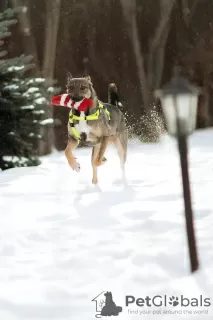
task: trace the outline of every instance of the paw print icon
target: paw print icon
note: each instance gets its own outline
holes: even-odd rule
[[[173,296],[169,298],[169,304],[175,307],[180,304],[179,303],[178,297]]]

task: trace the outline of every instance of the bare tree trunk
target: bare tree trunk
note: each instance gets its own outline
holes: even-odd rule
[[[164,69],[165,55],[165,48],[167,41],[168,36],[170,28],[168,27],[166,30],[162,40],[161,46],[157,48],[156,53],[155,63],[154,70],[155,76],[153,80],[154,80],[154,84],[153,82],[152,86],[154,89],[153,91],[161,86],[161,83]]]
[[[141,51],[138,31],[136,19],[136,0],[121,0],[125,18],[129,26],[130,35],[135,55],[142,96],[145,110],[148,111],[152,106],[153,101],[154,103],[153,91],[160,86],[164,67],[164,63],[165,47],[167,40],[169,32],[169,22],[172,11],[176,0],[161,0],[160,5],[160,19],[159,23],[156,28],[154,36],[151,40],[148,55],[148,62],[147,73],[145,72],[144,63],[144,59],[143,55]]]
[[[202,110],[203,112],[203,116],[204,126],[207,127],[209,126],[211,121],[210,108],[210,95],[209,84],[210,82],[208,78],[208,75],[204,75],[204,80],[203,84],[204,92],[204,102]]]
[[[167,40],[169,29],[170,23],[169,23],[172,11],[176,0],[161,0],[160,5],[160,20],[158,25],[157,25],[154,37],[151,39],[150,44],[148,56],[148,80],[149,86],[152,91],[160,86],[164,65],[164,57],[165,47]]]
[[[197,6],[201,0],[193,0],[193,4],[191,8],[190,9],[189,2],[188,0],[180,0],[181,8],[182,12],[183,20],[187,27],[189,27],[190,22],[195,12]]]
[[[146,76],[144,65],[144,59],[143,55],[141,51],[138,30],[137,26],[136,5],[136,1],[134,0],[121,0],[122,8],[123,8],[124,16],[128,25],[128,27],[129,33],[133,48],[136,60],[137,69],[140,86],[141,94],[143,101],[143,105],[146,112],[149,113],[150,109],[150,92],[147,81]]]
[[[59,24],[60,10],[61,4],[61,0],[45,0],[46,6],[46,20],[45,39],[45,43],[43,63],[42,73],[43,77],[51,82],[54,77],[55,66],[56,52],[57,41]],[[41,144],[39,149],[41,155],[49,153],[51,150],[53,145],[55,145],[54,131],[53,127],[49,126],[51,127],[46,127],[44,133],[46,137],[48,137],[46,144]],[[53,117],[53,109],[50,109],[50,117]]]
[[[26,54],[33,55],[36,68],[36,73],[39,77],[40,73],[40,69],[39,65],[37,52],[34,35],[32,33],[30,20],[28,12],[28,9],[30,5],[30,1],[28,0],[12,0],[12,2],[13,6],[19,17],[20,27],[21,27],[21,31],[24,37],[24,42],[23,40],[24,46],[24,50]]]
[[[182,20],[182,23],[185,28],[184,31],[184,33],[186,33],[185,37],[189,39],[188,40],[189,44],[196,46],[195,41],[194,31],[191,25],[191,21],[196,10],[197,6],[201,0],[194,0],[193,3],[194,4],[189,5],[189,0],[179,0],[179,4],[180,12]]]
[[[46,19],[45,42],[44,56],[43,63],[43,68],[42,72],[44,77],[48,79],[53,79],[54,75],[55,60],[56,54],[56,49],[58,32],[59,22],[60,12],[61,0],[46,0]]]

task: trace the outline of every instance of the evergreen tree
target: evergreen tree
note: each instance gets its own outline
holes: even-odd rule
[[[42,138],[40,134],[40,126],[45,125],[49,125],[50,122],[53,123],[50,110],[50,97],[60,91],[53,86],[50,86],[49,82],[42,78],[25,78],[25,74],[29,69],[33,68],[33,57],[21,55],[12,59],[5,59],[6,51],[2,49],[4,44],[3,40],[10,35],[8,28],[17,21],[13,19],[13,10],[9,9],[0,15],[0,103],[0,168],[2,170],[14,167],[39,165],[40,161],[37,152],[38,140]]]

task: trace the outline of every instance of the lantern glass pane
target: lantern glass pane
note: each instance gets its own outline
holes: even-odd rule
[[[194,129],[195,131],[196,121],[197,109],[198,97],[196,94],[193,93],[189,94],[166,95],[161,98],[162,106],[163,111],[167,127],[168,133],[173,136],[178,136],[177,120],[179,124],[179,134],[187,135],[191,133]]]
[[[195,130],[196,129],[197,117],[198,100],[198,95],[192,95],[191,98],[191,112],[190,116],[191,120],[189,129],[190,131],[191,132]]]
[[[163,111],[166,124],[169,135],[176,136],[177,132],[176,120],[177,116],[176,115],[175,104],[175,100],[173,96],[171,95],[166,95],[161,98],[161,103]]]
[[[194,129],[195,131],[196,122],[197,108],[198,96],[192,93],[190,94],[181,94],[177,96],[177,117],[179,121],[181,134],[187,135],[191,133]]]

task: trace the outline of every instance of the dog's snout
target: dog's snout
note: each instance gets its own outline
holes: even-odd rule
[[[81,101],[83,98],[84,97],[78,96],[72,96],[72,100],[75,102]]]

